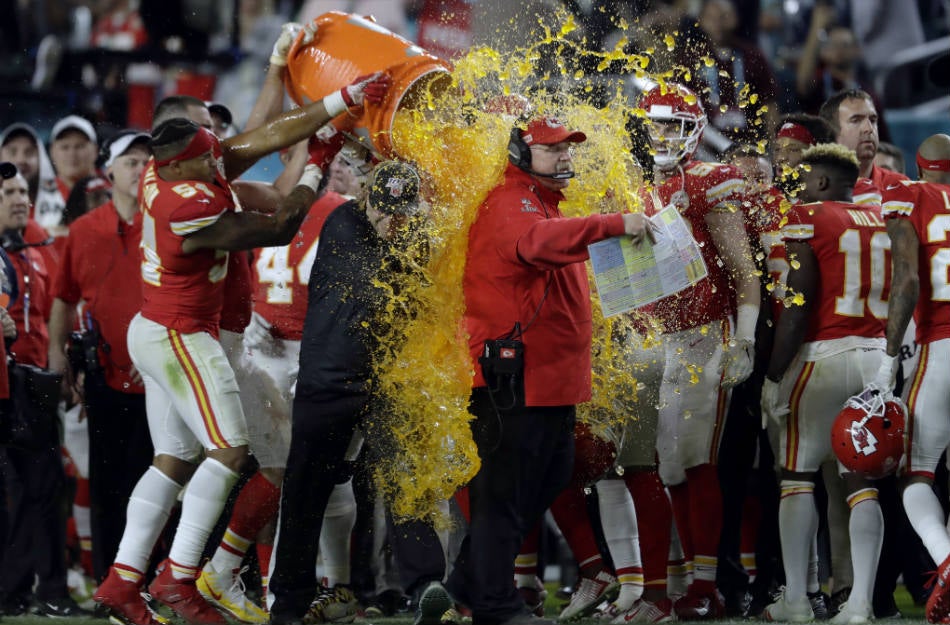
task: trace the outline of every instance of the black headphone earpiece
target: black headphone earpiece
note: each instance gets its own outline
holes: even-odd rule
[[[531,170],[531,153],[530,148],[523,138],[521,129],[517,127],[512,127],[508,147],[509,161],[518,168],[527,171]]]

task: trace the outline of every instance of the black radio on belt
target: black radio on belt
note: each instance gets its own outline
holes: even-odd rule
[[[100,341],[99,331],[94,330],[88,330],[84,332],[71,332],[67,348],[67,356],[74,372],[84,371],[87,375],[95,375],[101,372],[102,368],[99,358],[98,349]]]
[[[485,341],[483,355],[479,360],[482,367],[483,374],[495,376],[508,375],[523,375],[524,363],[524,345],[522,341],[515,339],[494,339]]]
[[[524,405],[524,344],[519,338],[522,333],[520,323],[516,323],[512,331],[503,337],[486,340],[479,361],[488,389],[500,409],[509,409]],[[509,395],[504,402],[495,399],[496,394]]]

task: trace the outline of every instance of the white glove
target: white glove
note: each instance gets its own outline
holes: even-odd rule
[[[339,90],[330,94],[323,99],[323,104],[330,117],[334,117],[351,108],[363,106],[366,101],[377,105],[382,101],[391,85],[391,77],[383,71],[378,71],[372,74],[357,77],[353,82]]]
[[[289,22],[282,25],[281,31],[280,35],[274,44],[269,64],[282,67],[287,65],[287,55],[296,37],[303,28],[301,24],[294,22]]]
[[[320,167],[314,163],[306,165],[302,174],[296,185],[299,186],[306,186],[316,193],[322,179],[323,173]]]
[[[272,325],[268,321],[255,311],[252,314],[249,325],[245,328],[243,338],[245,348],[250,349],[262,349],[268,342],[272,341]]]
[[[784,417],[790,413],[790,410],[787,399],[779,400],[779,384],[767,378],[763,382],[761,393],[760,404],[762,416],[762,422],[763,430],[767,425],[769,420],[779,427],[784,427]]]
[[[303,26],[303,35],[301,39],[301,45],[308,45],[314,41],[316,37],[318,26],[316,20],[314,20],[307,24]]]
[[[747,339],[736,339],[729,347],[724,355],[725,363],[721,385],[725,388],[731,388],[746,380],[752,374],[754,361],[754,342]]]
[[[896,377],[899,361],[899,356],[889,356],[885,353],[883,356],[879,369],[872,381],[870,384],[886,394],[891,394],[896,385]]]

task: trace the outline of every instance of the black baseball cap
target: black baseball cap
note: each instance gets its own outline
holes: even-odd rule
[[[412,166],[403,162],[390,160],[382,162],[373,170],[369,184],[369,200],[373,207],[384,213],[411,216],[418,214],[420,181],[418,174]]]
[[[18,174],[18,170],[16,166],[10,162],[4,161],[0,163],[0,179],[5,180],[13,178]]]

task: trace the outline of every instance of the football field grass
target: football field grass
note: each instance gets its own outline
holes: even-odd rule
[[[898,586],[895,598],[898,608],[902,614],[902,618],[881,621],[881,625],[892,623],[904,625],[926,625],[923,608],[914,605],[909,595],[902,586]],[[412,625],[413,620],[412,615],[402,614],[392,617],[368,619],[358,617],[355,622],[358,625]],[[7,625],[50,625],[52,619],[36,616],[22,616],[16,617],[4,616],[1,621]],[[554,598],[556,588],[552,583],[549,587],[549,595],[545,609],[547,615],[556,615],[563,606],[564,602]],[[57,619],[60,623],[74,625],[102,625],[109,622],[105,619],[81,618],[73,619]],[[748,625],[757,621],[740,619],[722,619],[715,622],[727,625]],[[603,625],[603,622],[593,618],[571,621],[579,625]],[[183,625],[183,621],[172,620],[173,625]],[[170,615],[163,611],[164,616]]]

